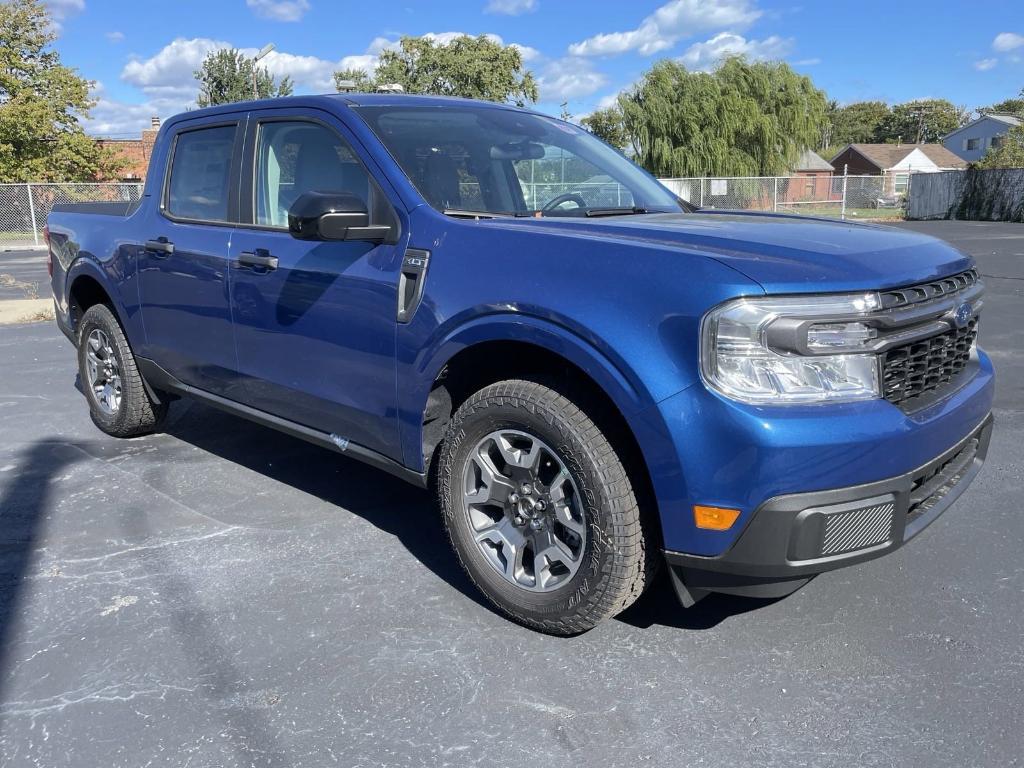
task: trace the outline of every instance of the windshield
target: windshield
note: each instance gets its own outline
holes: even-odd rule
[[[677,211],[681,208],[674,195],[607,145],[574,125],[540,115],[492,107],[468,105],[464,106],[396,106],[356,108],[424,198],[436,209],[453,215],[478,213],[487,215],[558,216],[622,215],[633,213]]]

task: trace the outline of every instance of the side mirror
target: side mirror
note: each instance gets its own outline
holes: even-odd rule
[[[392,233],[392,227],[385,225],[371,226],[366,203],[358,197],[347,193],[310,191],[299,196],[289,209],[288,220],[290,234],[297,239],[330,241],[351,240],[382,242],[388,240]]]

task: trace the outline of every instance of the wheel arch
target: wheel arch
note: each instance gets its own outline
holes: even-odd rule
[[[71,330],[76,333],[81,318],[90,307],[96,304],[106,304],[117,318],[123,328],[127,328],[123,308],[115,298],[117,292],[111,291],[103,271],[88,260],[80,258],[70,267],[65,283],[67,290],[66,303]]]
[[[404,423],[412,428],[404,438],[408,465],[431,471],[433,460],[452,415],[466,398],[489,384],[508,379],[525,378],[555,384],[568,395],[578,398],[623,456],[642,502],[657,508],[653,462],[665,467],[659,431],[650,421],[654,403],[648,391],[630,369],[602,352],[594,343],[565,328],[541,319],[517,315],[503,318],[490,317],[471,323],[452,333],[420,360],[415,379],[420,385],[413,398],[415,404]]]

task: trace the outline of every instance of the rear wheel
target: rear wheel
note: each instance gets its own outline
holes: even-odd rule
[[[80,379],[89,404],[92,421],[105,433],[118,437],[131,437],[150,433],[156,429],[167,413],[167,402],[157,402],[149,397],[122,328],[110,309],[99,303],[89,308],[83,316],[78,329],[78,350]]]
[[[512,619],[551,634],[576,634],[625,609],[643,592],[651,567],[640,510],[622,459],[597,425],[577,404],[554,389],[537,382],[515,380],[493,384],[470,397],[454,415],[443,446],[438,473],[438,486],[446,527],[453,546],[466,572],[491,602]]]

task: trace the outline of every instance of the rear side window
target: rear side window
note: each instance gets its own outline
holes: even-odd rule
[[[230,174],[236,126],[220,126],[189,131],[179,134],[175,140],[171,163],[165,207],[168,213],[177,218],[207,221],[228,221]]]

